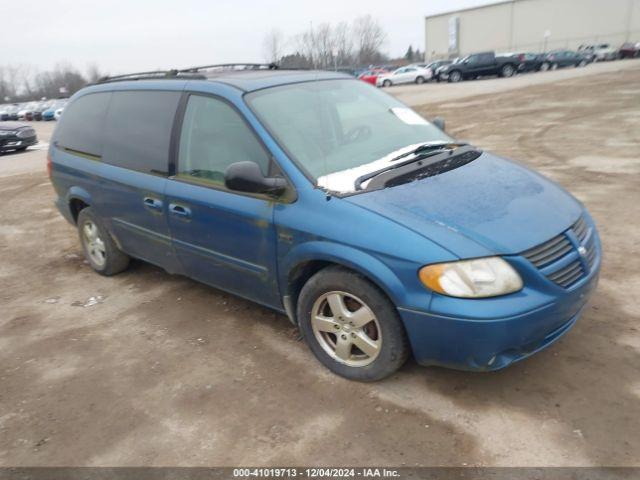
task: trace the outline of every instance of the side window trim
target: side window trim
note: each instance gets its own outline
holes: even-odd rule
[[[297,199],[297,192],[293,183],[281,167],[262,139],[242,112],[230,101],[225,97],[211,93],[185,90],[179,101],[171,133],[169,157],[169,172],[168,179],[195,185],[232,194],[273,201],[280,203],[294,203]],[[185,177],[178,176],[179,168],[179,162],[180,142],[185,115],[189,100],[193,96],[205,97],[220,101],[226,104],[237,114],[269,158],[268,175],[276,173],[287,180],[288,187],[285,193],[278,198],[267,194],[256,194],[231,190],[224,185],[220,186],[212,183],[189,179]]]

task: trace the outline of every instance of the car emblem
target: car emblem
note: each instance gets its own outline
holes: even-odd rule
[[[579,246],[578,248],[578,252],[581,256],[585,256],[587,253],[587,251],[585,247],[583,246]]]

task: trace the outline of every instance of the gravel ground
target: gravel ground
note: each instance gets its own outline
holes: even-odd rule
[[[54,194],[44,171],[44,149],[0,157],[0,400],[0,466],[73,465],[137,466],[142,465],[422,465],[571,466],[640,464],[640,345],[638,293],[640,289],[640,180],[640,69],[630,61],[621,71],[577,75],[557,81],[472,97],[427,85],[415,95],[423,99],[429,91],[434,102],[417,108],[428,116],[445,116],[449,131],[484,148],[522,161],[561,183],[587,205],[599,226],[605,252],[600,286],[575,328],[553,347],[501,372],[468,373],[408,364],[392,378],[375,384],[356,384],[330,374],[316,362],[286,318],[251,303],[140,262],[114,279],[99,277],[84,263],[74,229],[53,209]],[[47,143],[53,124],[35,123],[42,140]]]

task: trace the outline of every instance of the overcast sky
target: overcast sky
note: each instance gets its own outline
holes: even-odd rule
[[[359,15],[370,14],[380,21],[388,35],[383,50],[392,56],[403,55],[409,44],[424,50],[424,16],[454,9],[496,2],[489,0],[269,0],[0,0],[0,49],[0,64],[25,64],[39,70],[50,68],[59,62],[68,62],[83,70],[93,62],[104,72],[115,73],[158,68],[181,67],[211,63],[264,61],[263,38],[273,27],[281,30],[288,38],[309,27],[310,21],[315,25],[325,22],[351,21]]]

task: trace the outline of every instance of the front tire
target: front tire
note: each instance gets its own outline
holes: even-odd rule
[[[86,207],[80,211],[77,222],[77,226],[85,257],[93,269],[98,273],[105,276],[112,276],[126,269],[130,260],[129,256],[119,249],[97,215],[93,211],[91,207]]]
[[[384,80],[382,84],[383,87],[390,87],[392,84],[393,83],[389,80]]]
[[[349,379],[359,381],[376,381],[391,375],[404,364],[409,354],[409,346],[405,331],[396,309],[383,292],[359,274],[340,267],[329,267],[315,274],[303,287],[298,300],[297,317],[303,337],[318,360],[332,372]]]

